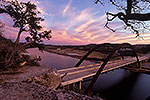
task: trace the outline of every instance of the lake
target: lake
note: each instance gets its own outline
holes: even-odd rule
[[[95,94],[99,94],[104,98],[108,99],[109,100],[145,100],[149,95],[150,97],[150,75],[146,74],[130,72],[129,70],[121,69],[119,69],[100,75],[95,85],[94,84],[93,93]],[[37,50],[39,49],[35,48],[33,49],[29,49],[27,50],[30,54],[37,55],[41,56],[42,60],[43,61],[40,61],[41,66],[48,67],[57,68],[55,69],[60,69],[72,67],[80,60],[78,59],[67,56],[58,55],[53,53],[51,53],[44,51],[43,53]],[[83,82],[82,85],[82,86],[85,90],[90,82]],[[83,65],[92,63],[94,62],[84,61]]]

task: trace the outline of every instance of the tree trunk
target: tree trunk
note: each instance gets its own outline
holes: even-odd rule
[[[131,14],[132,4],[133,0],[127,0],[127,7],[126,14],[129,15]]]
[[[20,38],[20,36],[22,32],[23,27],[21,27],[18,33],[17,40],[16,38],[15,44],[19,44]]]

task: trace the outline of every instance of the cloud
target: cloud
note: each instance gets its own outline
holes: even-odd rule
[[[5,31],[3,31],[3,35],[7,38],[13,40],[13,41],[17,39],[16,38],[18,34],[19,29],[17,28],[13,28],[12,26],[6,25],[5,26],[3,30]],[[30,34],[24,32],[24,33],[21,34],[21,38],[20,39],[21,41],[25,41],[25,37]]]
[[[49,43],[53,43],[66,44],[85,44],[85,41],[80,39],[81,38],[78,38],[73,35],[69,34],[68,30],[67,32],[66,30],[53,28],[52,31],[52,37],[50,41],[46,41]]]
[[[50,16],[51,17],[56,15],[54,14],[49,14],[47,13],[43,10],[41,9],[43,8],[37,7],[37,10],[43,15]]]
[[[44,40],[45,43],[52,44],[85,44],[94,43],[98,44],[107,42],[114,43],[119,43],[128,42],[133,44],[140,43],[150,43],[150,38],[149,40],[150,35],[149,33],[143,34],[144,40],[140,40],[134,37],[137,35],[130,33],[130,34],[126,31],[122,30],[121,26],[122,24],[116,20],[116,21],[109,24],[111,28],[117,29],[122,31],[112,32],[106,28],[104,28],[104,25],[106,21],[106,17],[104,13],[101,13],[103,9],[101,9],[93,8],[96,6],[87,6],[85,9],[84,7],[81,9],[75,5],[75,1],[70,0],[64,7],[63,1],[59,1],[55,0],[50,2],[49,0],[38,1],[36,0],[31,0],[31,2],[36,4],[38,8],[38,9],[41,13],[41,15],[45,17],[46,21],[42,22],[41,25],[44,26],[44,30],[48,30],[51,29],[52,31],[52,37],[50,41],[48,41]],[[13,28],[11,27],[12,23],[9,18],[2,20],[8,24],[5,27],[5,35],[8,37],[12,38],[16,38],[18,30],[19,29]],[[21,38],[22,42],[24,39],[28,34],[29,33],[22,33]],[[54,14],[49,13],[50,9]],[[22,1],[24,0],[19,0]]]
[[[112,43],[119,42],[123,42],[131,39],[135,37],[129,37],[129,38],[125,36],[124,37],[120,37],[123,36],[119,34],[123,34],[118,32],[114,33],[109,30],[105,28],[104,29],[105,19],[105,15],[101,15],[97,16],[94,15],[98,13],[96,12],[95,11],[94,13],[93,8],[87,8],[80,11],[80,12],[75,14],[76,11],[73,12],[73,14],[70,12],[68,13],[75,16],[72,16],[68,15],[68,18],[66,22],[61,25],[66,26],[64,27],[60,27],[63,29],[51,29],[53,30],[53,34],[54,36],[51,40],[52,42],[57,41],[58,44],[58,40],[60,43],[71,44],[82,44],[97,43],[114,42]],[[119,26],[121,24],[116,22],[117,23],[112,23],[112,26],[115,27]]]
[[[63,11],[63,15],[64,17],[66,13],[70,7],[72,2],[72,0],[70,0],[66,6]]]
[[[80,11],[79,12],[79,13],[76,11],[69,12],[68,16],[68,20],[66,24],[66,30],[68,30],[73,27],[76,27],[77,25],[80,26],[82,24],[86,24],[84,25],[80,28],[79,28],[80,30],[83,26],[85,28],[87,25],[95,21],[95,22],[100,18],[95,18],[95,14],[98,12],[93,12],[93,8],[87,8],[85,9],[84,9]],[[74,13],[75,12],[77,13]]]
[[[50,13],[50,14],[44,11],[46,9],[42,8],[42,6],[44,7],[44,5],[41,4],[41,2],[37,0],[17,0],[20,2],[29,2],[30,1],[30,2],[35,4],[37,6],[37,10],[43,15],[51,16],[55,16],[55,15]],[[5,0],[8,1],[16,1],[14,0]],[[40,7],[40,6],[41,6],[41,7]]]
[[[94,22],[96,21],[94,20],[90,20],[85,23],[81,25],[75,29],[76,32],[80,32],[84,30],[86,29],[84,28],[87,28],[89,24],[93,23]]]

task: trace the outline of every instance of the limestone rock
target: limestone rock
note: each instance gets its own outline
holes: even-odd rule
[[[56,71],[52,71],[47,73],[46,73],[42,75],[29,78],[30,79],[25,80],[25,82],[32,83],[38,83],[38,84],[46,86],[50,88],[55,89],[60,85],[61,81],[61,77]]]

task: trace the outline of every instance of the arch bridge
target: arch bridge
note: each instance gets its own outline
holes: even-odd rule
[[[122,43],[124,44],[120,44],[112,50],[112,52],[107,55],[107,56],[102,62],[94,64],[82,66],[80,66],[87,57],[92,53],[100,47],[98,46],[97,46],[88,51],[79,61],[73,68],[70,68],[58,70],[58,71],[62,76],[66,75],[65,76],[62,81],[64,81],[61,84],[62,88],[64,86],[75,85],[75,83],[78,83],[79,88],[81,89],[81,82],[84,81],[84,80],[92,77],[91,82],[87,89],[87,94],[91,94],[90,93],[94,85],[100,74],[108,72],[119,68],[133,64],[136,64],[140,69],[140,62],[147,60],[149,58],[148,55],[146,55],[142,57],[138,57],[138,56],[135,50],[131,44],[127,43]],[[132,49],[133,55],[135,57],[125,58],[124,59],[123,53],[122,55],[120,51],[121,49],[122,48],[128,48]],[[122,59],[118,61],[110,61],[114,54],[118,53],[119,51],[120,53],[121,58],[122,56]]]

